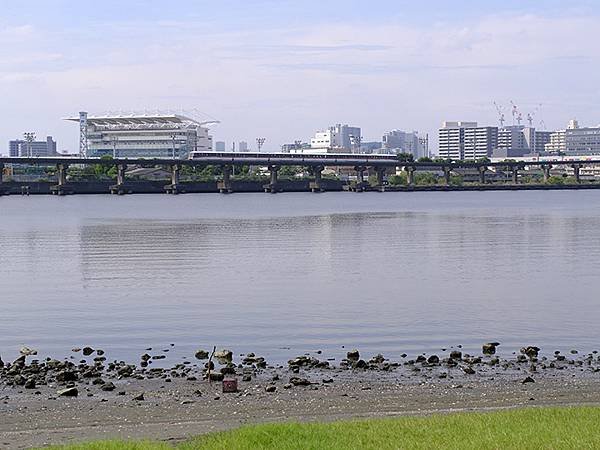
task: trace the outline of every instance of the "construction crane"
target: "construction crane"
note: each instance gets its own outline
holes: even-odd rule
[[[513,125],[516,121],[519,126],[520,126],[523,119],[522,113],[519,110],[516,104],[511,100],[512,109],[511,111],[513,119]]]
[[[530,127],[533,127],[533,122],[536,115],[537,114],[541,111],[542,106],[541,102],[533,111],[533,112],[527,114],[527,118]],[[545,125],[544,121],[540,119],[540,127],[543,123],[545,127]]]
[[[499,121],[500,125],[502,128],[504,127],[505,117],[501,107],[494,101],[493,103],[497,111],[499,117]]]
[[[527,119],[530,128],[533,127],[533,116],[535,115],[535,111],[534,113],[528,113],[527,115]]]

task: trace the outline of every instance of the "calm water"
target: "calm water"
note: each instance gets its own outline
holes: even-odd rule
[[[174,344],[168,360],[175,361],[199,348],[230,347],[236,352],[252,351],[280,361],[299,353],[321,349],[326,356],[341,356],[342,345],[394,357],[460,344],[477,350],[487,340],[499,340],[505,352],[525,344],[538,345],[548,351],[574,348],[588,351],[600,347],[598,287],[600,283],[600,191],[547,192],[373,193],[191,195],[175,196],[139,196],[0,197],[0,354],[9,360],[22,344],[36,347],[43,355],[65,356],[73,346],[92,345],[106,349],[111,357],[135,360],[148,345],[160,350]]]

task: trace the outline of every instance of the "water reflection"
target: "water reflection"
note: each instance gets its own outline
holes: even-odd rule
[[[211,204],[215,197],[189,196],[182,200],[159,197],[115,203],[104,197],[87,197],[82,208],[66,207],[56,215],[49,199],[35,199],[37,211],[20,210],[26,199],[12,199],[0,220],[2,283],[0,350],[26,343],[54,352],[87,343],[106,347],[122,357],[130,357],[149,345],[176,342],[180,352],[214,344],[261,352],[276,360],[290,356],[281,346],[303,351],[319,348],[334,355],[343,344],[396,357],[403,352],[435,350],[455,343],[476,347],[485,339],[500,340],[507,347],[525,344],[593,347],[599,336],[594,321],[600,311],[591,291],[600,273],[600,211],[596,197],[553,196],[557,193],[528,193],[528,201],[516,197],[512,207],[507,196],[527,193],[481,194],[479,203],[460,194],[421,197],[420,203],[398,203],[398,196],[351,197],[358,207],[351,211],[343,203],[349,196],[319,196],[317,208],[312,197],[246,196],[231,205],[229,218]],[[190,210],[190,202],[209,197],[201,209]],[[544,207],[544,196],[553,197],[552,209]],[[489,202],[495,199],[501,207],[491,208]],[[302,216],[302,204],[310,205]],[[295,213],[283,215],[286,207]]]

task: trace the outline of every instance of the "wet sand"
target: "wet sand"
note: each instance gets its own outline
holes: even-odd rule
[[[246,359],[246,364],[218,363],[213,373],[236,371],[237,375],[224,375],[238,380],[238,393],[222,393],[222,382],[203,379],[205,361],[155,370],[116,362],[90,361],[94,353],[86,362],[70,363],[65,360],[51,370],[52,362],[32,364],[39,383],[33,388],[13,383],[18,374],[26,378],[32,366],[28,361],[19,368],[13,364],[0,369],[0,449],[23,448],[109,438],[150,439],[177,442],[195,435],[261,422],[331,420],[396,416],[400,415],[558,405],[600,405],[600,362],[595,354],[552,358],[517,355],[513,358],[501,359],[494,356],[471,356],[430,358],[392,363],[381,358],[344,360],[330,367],[313,356],[290,360],[292,365],[259,367],[266,364],[259,358]],[[71,386],[77,389],[77,397],[60,396],[56,393]],[[64,372],[75,374],[76,380],[70,382]]]

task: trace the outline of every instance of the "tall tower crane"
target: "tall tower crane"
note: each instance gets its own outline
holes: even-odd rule
[[[511,100],[511,103],[512,107],[511,111],[513,118],[513,125],[515,122],[516,121],[518,125],[521,125],[523,118],[522,114],[516,104]]]
[[[499,117],[499,122],[501,127],[503,128],[504,126],[505,120],[505,116],[503,112],[501,107],[494,101],[493,103],[495,107]]]

